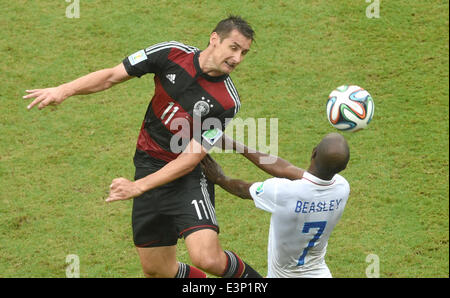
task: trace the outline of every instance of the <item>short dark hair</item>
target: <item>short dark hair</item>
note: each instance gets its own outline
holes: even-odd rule
[[[255,33],[251,26],[243,19],[239,16],[231,15],[225,19],[220,21],[212,32],[216,32],[219,35],[221,40],[227,38],[231,32],[231,31],[236,30],[248,39],[254,41],[254,37]]]

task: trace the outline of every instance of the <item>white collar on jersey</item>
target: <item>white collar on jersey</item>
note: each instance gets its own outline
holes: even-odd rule
[[[314,184],[321,186],[329,186],[335,183],[336,179],[335,176],[330,180],[323,180],[305,171],[302,179],[305,179]]]

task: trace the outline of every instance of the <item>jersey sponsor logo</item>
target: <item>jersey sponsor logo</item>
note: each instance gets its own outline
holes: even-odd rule
[[[263,182],[256,188],[255,192],[257,196],[261,196],[259,195],[263,194],[264,190],[263,185],[264,187],[264,182]]]
[[[216,128],[205,131],[202,135],[202,138],[211,145],[213,145],[220,139],[223,134],[223,133],[220,129]]]
[[[133,54],[128,57],[130,64],[133,66],[147,59],[147,55],[146,55],[144,50],[141,50]]]

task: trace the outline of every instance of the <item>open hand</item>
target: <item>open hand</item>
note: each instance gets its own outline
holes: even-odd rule
[[[64,101],[68,97],[62,87],[60,86],[57,87],[41,89],[25,90],[28,94],[22,97],[25,99],[35,98],[27,107],[28,111],[29,110],[39,103],[38,109],[42,109],[49,105],[57,105]]]

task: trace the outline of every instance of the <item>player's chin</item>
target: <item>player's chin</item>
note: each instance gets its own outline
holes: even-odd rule
[[[227,64],[229,63],[224,62],[222,67],[221,70],[224,74],[231,74],[229,73],[233,72],[237,65],[234,65],[234,66]]]

